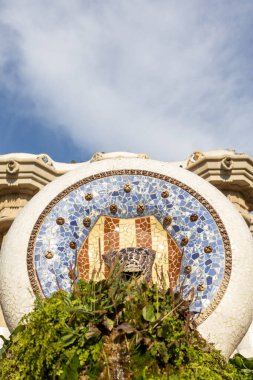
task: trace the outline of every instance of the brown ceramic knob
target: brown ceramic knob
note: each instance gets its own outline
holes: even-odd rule
[[[130,193],[131,191],[131,185],[129,184],[125,184],[124,189],[124,190],[126,193]]]
[[[183,237],[185,238],[182,238],[181,242],[181,246],[186,246],[188,244],[189,240],[187,237]]]
[[[200,284],[197,286],[197,290],[202,292],[203,291],[206,289],[206,285],[204,284]]]
[[[87,193],[85,196],[85,200],[90,201],[93,199],[93,194],[91,193]]]
[[[139,204],[137,207],[137,210],[138,214],[142,214],[145,210],[145,206],[143,204]]]
[[[172,217],[168,216],[166,217],[164,217],[163,222],[163,226],[165,227],[169,226],[172,222]]]
[[[69,247],[72,249],[76,249],[77,245],[76,242],[72,241],[69,243]]]
[[[83,220],[83,225],[86,227],[90,227],[91,223],[91,219],[89,217],[85,217]]]
[[[166,190],[162,191],[161,194],[162,198],[168,198],[169,196],[169,192]]]
[[[209,245],[205,247],[204,250],[205,253],[212,253],[213,249],[212,246]]]
[[[54,255],[52,251],[48,250],[45,255],[46,258],[48,259],[52,259]]]
[[[57,225],[63,225],[65,223],[65,219],[62,217],[58,217],[56,220]]]
[[[184,269],[184,273],[186,274],[190,274],[192,271],[192,267],[190,266],[186,266]]]
[[[190,217],[190,221],[193,222],[197,221],[199,217],[198,216],[197,214],[192,214]]]
[[[118,208],[116,204],[111,204],[110,207],[110,211],[113,215],[114,214],[117,212]]]

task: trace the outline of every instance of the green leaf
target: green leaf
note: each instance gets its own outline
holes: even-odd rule
[[[62,380],[78,380],[78,376],[79,360],[77,355],[75,354],[69,363],[63,367],[63,373],[60,375],[59,379]]]
[[[22,324],[21,324],[17,326],[13,331],[11,335],[11,337],[15,336],[21,332],[25,330],[26,326]]]
[[[6,339],[1,335],[0,336],[3,340],[4,338],[4,343],[1,349],[0,350],[0,359],[2,359],[6,351],[7,351],[11,344],[11,341]]]
[[[236,354],[231,360],[230,358],[230,363],[231,363],[236,367],[239,369],[243,369],[245,368],[244,361],[243,362],[244,357],[242,355],[238,354]]]
[[[243,358],[243,362],[245,367],[250,370],[253,371],[253,359],[251,358]]]
[[[7,339],[2,335],[0,335],[0,337],[3,341],[5,345],[7,343],[10,341]]]
[[[149,304],[143,308],[142,311],[142,315],[145,320],[150,322],[154,322],[156,320],[154,310],[154,308],[152,304]]]
[[[69,333],[65,335],[62,338],[63,346],[66,347],[70,346],[71,345],[76,341],[77,337],[78,336],[74,333]]]

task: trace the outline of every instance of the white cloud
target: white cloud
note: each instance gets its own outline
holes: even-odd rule
[[[187,1],[159,0],[99,1],[57,0],[53,1],[41,0],[6,0],[1,6],[2,35],[0,39],[5,63],[14,59],[16,63],[15,73],[3,75],[10,82],[12,91],[21,91],[23,96],[29,97],[35,104],[35,113],[57,127],[64,128],[83,150],[103,151],[124,150],[150,153],[153,157],[167,160],[185,158],[193,151],[227,147],[246,151],[253,154],[250,144],[251,126],[253,120],[252,61],[249,51],[248,28],[250,24],[249,16],[253,9],[252,1],[210,1],[197,0]]]

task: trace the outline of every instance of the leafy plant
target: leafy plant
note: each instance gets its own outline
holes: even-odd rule
[[[253,379],[253,358],[246,358],[239,354],[236,354],[231,360],[230,358],[230,363],[234,365],[237,369],[241,370],[242,372],[246,374],[248,379]]]
[[[222,355],[203,339],[195,329],[193,316],[189,311],[190,301],[183,300],[180,294],[174,294],[169,290],[161,289],[154,285],[150,286],[136,278],[130,278],[127,282],[122,273],[122,268],[115,266],[111,271],[107,280],[74,283],[72,294],[60,290],[47,299],[36,299],[34,311],[23,317],[18,326],[11,335],[10,340],[6,340],[0,354],[0,379],[11,380],[25,379],[30,380],[44,379],[67,380],[87,379],[148,380],[209,379],[216,380],[243,379],[248,375],[226,362]]]

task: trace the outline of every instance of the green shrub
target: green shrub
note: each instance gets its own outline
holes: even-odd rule
[[[189,301],[185,301],[177,294],[159,289],[156,285],[150,286],[135,279],[125,280],[119,270],[115,270],[108,279],[98,282],[91,281],[87,283],[81,281],[75,285],[71,295],[60,290],[47,299],[37,299],[33,312],[23,317],[15,331],[11,335],[10,340],[5,342],[0,354],[0,379],[11,380],[24,379],[28,380],[45,379],[65,380],[86,379],[131,379],[142,380],[169,379],[173,380],[184,379],[214,380],[227,379],[246,379],[247,375],[227,362],[220,353],[202,339],[195,328],[189,308]]]

